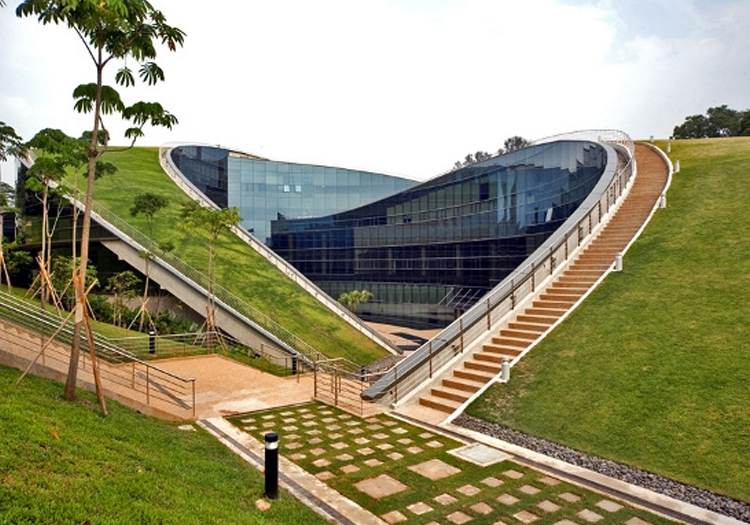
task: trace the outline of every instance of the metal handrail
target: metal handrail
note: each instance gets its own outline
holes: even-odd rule
[[[173,254],[164,250],[153,240],[141,232],[110,210],[95,201],[92,206],[92,217],[96,215],[96,220],[126,238],[140,250],[147,252],[155,261],[172,270],[175,275],[201,289],[207,294],[209,279],[205,274],[197,270]],[[213,283],[214,295],[218,302],[233,310],[243,316],[257,327],[261,328],[300,354],[302,358],[312,363],[327,357],[311,345],[220,285]],[[73,196],[67,195],[67,199],[76,206],[83,208],[83,204]]]
[[[391,353],[400,353],[400,351],[393,343],[371,327],[329,295],[286,260],[280,256],[240,225],[232,226],[232,231],[289,278],[304,289],[320,302],[356,329]],[[159,155],[160,163],[166,174],[189,196],[207,206],[217,209],[220,207],[208,198],[182,174],[175,164],[170,154],[177,145],[172,144],[160,148]],[[184,145],[196,145],[194,144],[180,144]]]
[[[534,145],[560,140],[590,140],[612,144],[621,149],[626,157],[626,163],[621,168],[617,167],[617,156],[613,147],[606,171],[612,174],[610,179],[601,181],[568,220],[520,266],[459,318],[393,368],[363,393],[363,397],[368,400],[380,399],[390,392],[394,403],[432,376],[434,372],[491,330],[494,323],[515,309],[516,304],[535,292],[538,282],[552,275],[561,260],[568,260],[570,253],[584,242],[609,215],[610,210],[618,203],[634,172],[633,160],[634,148],[632,140],[625,133],[613,130],[580,131],[536,141]]]
[[[28,331],[40,335],[43,340],[47,338],[47,334],[54,335],[54,341],[64,345],[70,345],[74,338],[74,332],[70,322],[65,322],[65,318],[55,313],[48,311],[0,290],[0,318]],[[195,413],[195,378],[184,378],[179,375],[137,358],[133,353],[127,351],[112,343],[106,336],[93,332],[94,350],[98,358],[105,362],[119,366],[125,364],[138,365],[145,368],[147,376],[156,374],[175,380],[176,384],[182,385],[186,390],[175,394],[168,392],[165,397],[171,401],[178,399],[186,392],[192,392],[193,402],[192,407],[188,406]],[[80,345],[83,355],[90,354],[88,339],[83,335],[80,339]],[[147,397],[150,397],[150,385],[148,380],[145,385]],[[166,389],[163,383],[159,388]]]

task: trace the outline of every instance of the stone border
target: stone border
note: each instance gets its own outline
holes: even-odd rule
[[[633,467],[595,456],[496,424],[485,421],[466,414],[462,414],[453,420],[452,424],[502,440],[552,458],[566,462],[630,484],[635,485],[744,522],[750,523],[750,503],[738,500],[680,482]]]

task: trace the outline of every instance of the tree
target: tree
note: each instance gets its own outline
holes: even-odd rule
[[[197,202],[192,200],[183,205],[181,212],[182,222],[180,227],[190,230],[207,232],[208,236],[208,257],[207,274],[208,282],[207,291],[206,324],[209,331],[216,331],[215,314],[216,309],[215,304],[214,291],[216,259],[216,243],[222,232],[230,229],[242,220],[239,214],[238,209],[234,207],[221,209],[210,208],[202,206]]]
[[[162,195],[147,192],[135,196],[133,206],[129,209],[131,216],[135,217],[141,214],[145,216],[149,231],[149,236],[153,238],[153,218],[155,214],[169,205],[169,200]]]
[[[0,120],[0,161],[4,161],[8,159],[8,157],[24,157],[26,153],[26,148],[21,137],[17,135],[13,127],[8,125],[4,122]]]
[[[341,294],[338,301],[353,313],[355,313],[360,304],[363,304],[370,300],[374,295],[368,290],[353,290]]]
[[[123,326],[122,317],[125,306],[124,300],[127,298],[132,298],[136,296],[134,288],[141,281],[131,270],[127,270],[113,275],[108,279],[105,290],[114,294],[113,317],[113,321],[116,326]]]
[[[529,146],[530,142],[524,138],[516,135],[509,138],[505,140],[504,145],[505,154],[511,152],[525,148]]]
[[[672,137],[676,139],[691,139],[750,135],[750,110],[738,111],[730,108],[726,105],[708,108],[705,115],[693,115],[686,117],[684,123],[674,127]]]
[[[36,16],[41,24],[65,24],[77,34],[94,66],[96,82],[80,85],[74,90],[75,108],[78,112],[94,114],[88,151],[88,177],[81,238],[80,263],[74,277],[77,313],[65,392],[66,399],[74,401],[80,346],[80,337],[83,324],[87,325],[87,336],[92,339],[86,316],[84,278],[88,258],[94,182],[97,162],[108,147],[108,134],[105,133],[105,144],[100,144],[101,131],[106,130],[102,115],[115,114],[134,124],[124,133],[133,146],[136,139],[143,135],[143,127],[148,124],[170,128],[177,123],[177,119],[157,103],[137,102],[129,107],[124,105],[117,90],[103,82],[105,69],[113,61],[131,58],[140,64],[139,77],[150,86],[165,79],[163,71],[153,60],[157,57],[156,43],[161,42],[173,51],[184,43],[184,32],[167,24],[165,16],[145,0],[26,0],[18,6],[16,13],[19,17]],[[125,61],[114,77],[119,86],[129,87],[135,85],[135,77]],[[95,370],[100,402],[105,413],[106,409]]]

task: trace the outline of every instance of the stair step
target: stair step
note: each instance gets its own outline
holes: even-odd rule
[[[531,323],[548,326],[554,324],[560,316],[544,315],[537,315],[530,313],[527,311],[522,314],[519,314],[516,318],[517,321],[523,323]]]
[[[494,373],[474,369],[462,368],[454,371],[454,376],[460,378],[467,379],[479,382],[486,383],[493,379],[497,375]]]
[[[518,347],[511,347],[500,344],[491,343],[487,343],[483,345],[482,352],[485,352],[513,358],[521,354],[524,348]],[[528,344],[525,346],[529,346]]]
[[[521,349],[527,347],[533,339],[521,339],[503,336],[493,336],[490,344],[496,346],[503,346],[511,348],[519,348]]]
[[[457,402],[446,399],[433,396],[424,396],[419,399],[419,404],[431,408],[438,410],[442,412],[451,413],[455,411],[461,404]]]
[[[463,363],[465,369],[473,370],[477,370],[490,373],[494,376],[500,372],[502,368],[500,364],[493,364],[486,362],[478,361],[474,359],[470,359]]]
[[[539,332],[537,331],[527,331],[516,329],[504,329],[499,332],[499,337],[493,337],[493,342],[500,344],[507,338],[515,339],[525,341],[532,341],[538,338]]]
[[[560,312],[566,312],[573,303],[568,301],[559,301],[545,300],[543,301],[539,300],[532,303],[532,307],[537,308],[543,309],[556,310]]]
[[[441,380],[444,387],[456,390],[461,390],[472,393],[478,391],[487,381],[476,381],[460,378],[456,376],[455,376]]]
[[[448,388],[442,387],[438,387],[430,389],[432,396],[446,399],[463,403],[471,397],[471,393],[461,390],[456,390]]]
[[[510,322],[508,326],[509,330],[521,330],[527,332],[533,333],[540,334],[544,332],[549,328],[549,324],[545,323],[540,323],[524,322],[517,320],[514,322]]]

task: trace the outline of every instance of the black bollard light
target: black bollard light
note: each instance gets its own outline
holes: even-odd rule
[[[278,495],[278,435],[272,432],[265,434],[265,496],[269,499],[277,499]]]
[[[156,347],[155,340],[156,334],[155,330],[150,330],[149,333],[149,353],[151,354],[155,354],[155,345]]]

